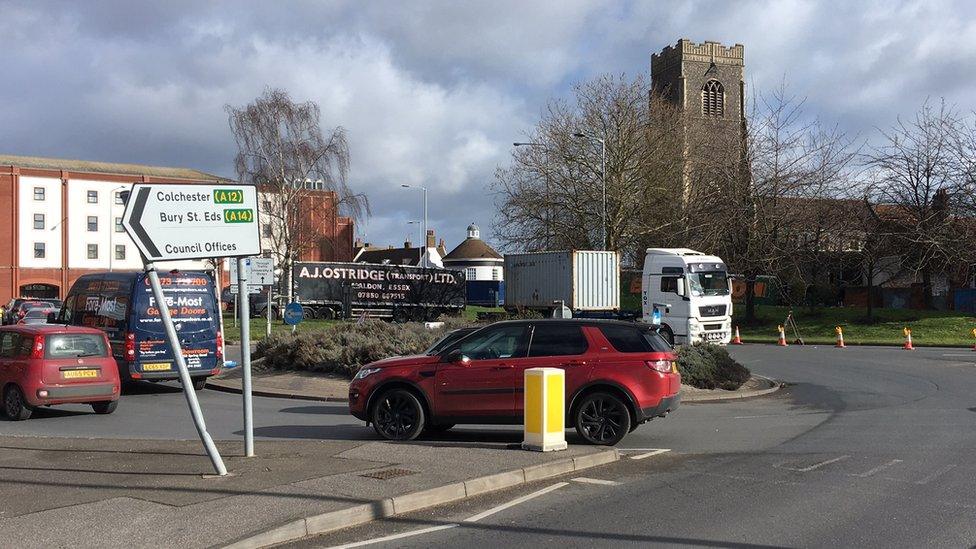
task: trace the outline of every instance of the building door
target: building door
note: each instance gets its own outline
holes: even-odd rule
[[[58,298],[60,294],[60,287],[56,285],[39,283],[34,284],[26,284],[20,286],[20,296],[27,297],[45,299],[51,299]]]

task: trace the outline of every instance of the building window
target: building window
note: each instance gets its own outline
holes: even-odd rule
[[[266,224],[262,225],[262,234],[264,238],[271,238],[272,236],[272,228],[270,224]]]
[[[90,203],[98,203],[98,192],[96,191],[90,190],[88,191],[87,192],[87,202]]]
[[[721,83],[716,80],[709,80],[702,88],[702,116],[719,117],[724,116],[724,88]]]
[[[123,197],[121,192],[115,192],[114,195],[114,203],[117,205],[124,205]]]
[[[45,214],[33,214],[33,228],[39,230],[43,230],[45,227]]]
[[[114,229],[116,233],[120,233],[124,232],[124,228],[122,224],[122,218],[120,217],[115,217],[114,220]]]
[[[98,259],[98,244],[87,244],[87,255],[88,259]]]
[[[46,197],[45,194],[45,187],[34,187],[33,191],[34,193],[34,200],[39,201],[44,201]]]
[[[466,279],[469,280],[475,280],[476,278],[476,268],[467,268],[466,271]]]
[[[97,232],[98,228],[98,220],[97,216],[87,216],[87,228],[88,232]]]
[[[42,242],[34,242],[34,258],[41,259],[46,257],[46,244]]]
[[[126,260],[126,245],[115,245],[115,260]]]
[[[272,205],[270,200],[266,199],[262,201],[262,209],[266,212],[270,212],[272,208]]]
[[[499,280],[499,269],[497,268],[492,268],[492,280],[496,280],[495,281]]]

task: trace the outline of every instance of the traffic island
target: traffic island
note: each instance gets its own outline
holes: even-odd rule
[[[618,460],[617,451],[589,446],[573,446],[559,453],[524,452],[510,437],[487,431],[478,443],[467,437],[399,443],[337,440],[277,441],[257,440],[257,457],[243,459],[241,442],[217,442],[231,475],[209,478],[209,460],[197,441],[183,441],[0,437],[0,481],[5,485],[0,500],[0,530],[6,539],[17,539],[23,547],[73,546],[84,539],[84,545],[118,547],[161,545],[187,547],[227,546],[256,547],[292,540],[469,497]]]

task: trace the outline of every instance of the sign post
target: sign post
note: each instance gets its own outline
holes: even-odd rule
[[[253,422],[250,344],[250,295],[239,291],[239,309],[241,332],[241,349],[242,383],[244,435],[245,439],[244,449],[245,457],[254,457],[253,440]],[[238,257],[237,262],[238,288],[247,288],[247,278],[246,265],[247,259]]]
[[[202,259],[217,257],[242,257],[261,254],[257,217],[257,195],[255,187],[234,185],[134,184],[129,195],[121,224],[140,251],[168,341],[172,349],[190,413],[199,436],[218,475],[227,475],[226,467],[207,429],[191,380],[182,349],[156,269],[155,261]],[[249,381],[250,361],[248,342],[243,339],[246,328],[242,326],[242,361]],[[245,421],[248,421],[250,394],[245,390]],[[246,436],[252,436],[251,425],[245,425]]]

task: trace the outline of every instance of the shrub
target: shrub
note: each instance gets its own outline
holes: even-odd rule
[[[682,382],[697,388],[734,390],[738,388],[749,379],[750,373],[748,369],[735,361],[724,347],[703,343],[697,343],[690,346],[684,346],[678,349],[678,367],[682,377]]]
[[[272,336],[262,340],[257,344],[256,357],[264,357],[264,366],[270,369],[333,373],[351,378],[364,365],[377,360],[394,356],[416,354],[422,352],[449,330],[469,324],[460,319],[447,319],[441,328],[427,329],[423,323],[407,323],[401,324],[372,320],[361,323],[348,322],[335,324],[316,332]]]

